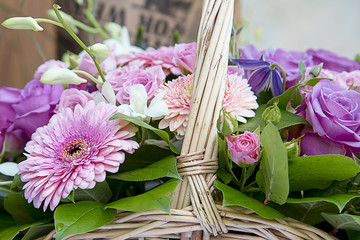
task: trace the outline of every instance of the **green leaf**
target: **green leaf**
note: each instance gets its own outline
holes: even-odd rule
[[[318,201],[316,202],[291,203],[287,203],[283,205],[276,205],[276,209],[288,217],[290,217],[311,225],[315,225],[324,221],[324,218],[320,214],[324,212],[331,213],[338,213],[338,208],[334,204],[323,201]]]
[[[35,221],[33,219],[28,212],[26,208],[26,204],[27,204],[22,194],[18,193],[10,193],[5,197],[4,202],[4,206],[6,210],[14,219],[17,224],[22,224],[31,222]]]
[[[21,183],[21,178],[19,174],[15,174],[14,179],[13,177],[13,181],[11,185],[10,190],[13,190],[17,185]]]
[[[54,215],[56,234],[56,240],[60,240],[67,236],[75,234],[79,234],[88,232],[98,228],[112,221],[116,214],[116,210],[112,209],[106,209],[104,204],[92,201],[85,201],[81,202],[78,202],[74,204],[71,203],[58,206],[55,211]]]
[[[214,183],[214,187],[222,191],[223,195],[223,206],[239,206],[247,208],[253,211],[261,216],[265,218],[273,219],[278,218],[284,218],[286,217],[274,209],[250,197],[245,194],[230,187],[224,184],[217,180]]]
[[[255,111],[255,115],[256,114],[254,118],[248,119],[247,123],[241,124],[239,124],[239,126],[237,130],[241,132],[248,131],[253,131],[260,126],[261,129],[264,129],[265,125],[264,121],[262,119],[262,114],[267,107],[267,105],[262,105]],[[281,119],[279,123],[274,126],[276,126],[278,130],[295,125],[300,124],[308,124],[308,122],[302,117],[298,115],[294,114],[282,109],[280,109],[281,115]]]
[[[46,224],[48,225],[34,226],[30,227],[26,233],[23,237],[22,240],[31,240],[38,239],[43,236],[47,235],[48,233],[54,229],[54,228],[53,224]]]
[[[118,173],[119,172],[125,172],[145,167],[153,163],[169,156],[172,155],[171,151],[169,150],[163,149],[158,147],[154,145],[143,145],[132,154],[130,154],[124,153],[126,154],[125,158],[125,162],[120,165]],[[109,177],[113,174],[108,174]]]
[[[267,196],[265,201],[270,200],[275,202],[279,204],[285,204],[289,191],[288,165],[287,152],[285,145],[283,143],[279,133],[276,127],[270,122],[264,129],[260,136],[260,140],[263,148],[263,153],[260,165],[260,172],[263,177],[264,183],[264,188],[266,196]]]
[[[102,181],[104,182],[100,182],[96,183],[95,187],[91,189],[76,189],[74,193],[74,200],[75,202],[84,201],[94,201],[102,203],[107,203],[110,199],[112,197],[112,193],[108,184],[106,181]]]
[[[14,238],[19,232],[24,230],[32,226],[35,226],[40,225],[46,222],[47,221],[40,221],[36,222],[17,225],[5,228],[2,228],[0,231],[0,240],[10,240]]]
[[[226,184],[230,183],[230,182],[233,178],[231,174],[229,174],[226,170],[219,168],[216,173],[217,177],[219,178]]]
[[[177,186],[181,181],[177,179],[172,179],[161,185],[149,191],[139,195],[131,197],[124,198],[108,204],[107,205],[108,208],[115,208],[121,210],[137,212],[141,211],[154,210],[161,210],[165,212],[170,213],[170,204],[173,197],[174,192]]]
[[[306,203],[323,201],[331,203],[335,205],[336,205],[339,210],[339,213],[345,208],[346,204],[350,202],[352,199],[360,197],[360,195],[356,194],[337,194],[339,195],[334,195],[323,197],[313,197],[298,199],[293,198],[289,198],[287,199],[287,203]]]
[[[111,178],[127,181],[144,181],[151,180],[159,178],[166,177],[181,179],[180,175],[178,173],[176,165],[177,159],[173,155],[165,157],[165,158],[144,167],[129,171],[111,175],[108,176]]]
[[[322,213],[322,216],[333,226],[338,229],[343,229],[360,231],[360,216],[348,214],[332,214]]]
[[[160,137],[168,143],[170,148],[175,154],[179,154],[179,151],[174,147],[170,141],[169,135],[168,135],[166,131],[160,130],[142,121],[132,117],[119,113],[117,113],[111,117],[110,120],[119,119],[123,119],[133,123],[134,124],[138,126],[140,126],[150,130],[157,134]]]
[[[274,101],[278,100],[278,107],[281,109],[286,109],[287,106],[290,101],[292,101],[294,107],[300,104],[298,100],[297,99],[297,92],[299,92],[298,87],[298,85],[296,85],[289,88],[283,93],[279,96],[272,98],[268,103],[267,101],[267,105],[273,105]],[[296,99],[298,101],[293,101]]]
[[[291,159],[289,159],[289,171],[290,189],[293,191],[300,191],[310,189],[324,189],[330,185],[333,180],[341,181],[355,176],[356,174],[360,172],[360,167],[350,158],[345,156],[339,155],[318,155],[314,156],[308,156]]]

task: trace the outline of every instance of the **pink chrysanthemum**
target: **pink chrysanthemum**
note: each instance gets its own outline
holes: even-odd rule
[[[38,128],[32,136],[32,140],[25,147],[27,159],[19,164],[18,166],[22,181],[27,183],[24,185],[25,193],[25,197],[29,203],[33,201],[35,207],[39,208],[44,201],[43,209],[46,210],[49,205],[52,211],[59,203],[61,198],[66,198],[73,190],[78,188],[87,189],[93,188],[97,182],[105,181],[106,171],[114,173],[118,171],[119,165],[124,161],[125,155],[121,150],[131,153],[139,146],[135,141],[126,140],[133,136],[137,130],[135,126],[126,121],[120,119],[108,121],[111,116],[117,112],[117,108],[112,105],[104,103],[100,103],[96,105],[94,101],[89,101],[84,108],[79,104],[73,109],[67,108],[53,116],[47,126]]]
[[[187,75],[166,83],[165,85],[160,87],[167,92],[166,93],[163,99],[167,105],[170,113],[161,120],[158,127],[161,129],[169,127],[170,131],[175,132],[179,138],[180,137],[184,136],[188,120],[188,115],[190,111],[190,106],[192,93],[193,75]],[[234,118],[241,122],[246,122],[245,117],[254,117],[255,113],[251,110],[259,107],[256,101],[256,97],[249,86],[247,80],[235,74],[228,75],[223,104],[223,109],[227,112]]]

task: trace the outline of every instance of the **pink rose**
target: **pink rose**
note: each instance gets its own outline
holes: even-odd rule
[[[360,71],[358,70],[354,70],[356,71],[347,72],[343,72],[337,75],[336,76],[334,80],[334,81],[343,86],[347,88],[350,88],[358,92],[360,92]]]
[[[241,165],[245,164],[247,165],[251,165],[257,162],[259,158],[260,152],[260,140],[259,136],[255,133],[245,131],[244,133],[236,136],[228,135],[225,136],[226,140],[228,144],[228,148],[231,154],[232,161],[241,166]]]
[[[80,104],[82,107],[86,107],[85,106],[89,101],[94,99],[94,95],[87,92],[87,91],[71,88],[73,89],[66,89],[62,94],[60,98],[60,101],[55,110],[55,112],[61,112],[65,110],[65,108],[70,108],[74,110],[76,105]]]
[[[135,69],[128,67],[119,68],[113,71],[108,73],[105,77],[109,82],[113,88],[116,94],[117,101],[121,104],[129,104],[129,87],[136,84],[140,84],[144,85],[148,96],[148,100],[152,99],[160,85],[162,85],[166,76],[160,66],[155,66],[153,67],[149,67],[145,69]]]
[[[191,73],[195,72],[194,71],[196,55],[196,43],[194,42],[192,43],[188,43],[176,44],[174,48],[174,60],[175,64],[184,68],[190,72]]]
[[[44,73],[48,70],[52,69],[53,68],[68,68],[70,64],[57,60],[52,59],[45,62],[38,67],[34,75],[34,79],[40,79]]]

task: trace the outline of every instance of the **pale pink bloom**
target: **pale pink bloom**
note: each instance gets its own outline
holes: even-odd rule
[[[174,63],[182,68],[184,68],[191,73],[195,72],[194,71],[196,56],[196,43],[194,42],[192,43],[187,43],[175,44],[174,49]]]
[[[327,69],[321,69],[321,71],[319,75],[315,78],[320,78],[335,79],[338,73]],[[305,85],[301,90],[305,92],[311,93],[313,88],[312,86]],[[311,68],[309,67],[310,68],[306,68],[305,73],[305,79],[309,78],[309,76]]]
[[[78,63],[79,65],[74,69],[84,71],[94,76],[98,76],[99,74],[98,70],[93,60],[88,53],[84,52],[81,52],[79,56]],[[108,57],[99,65],[101,70],[104,74],[113,70],[116,69],[117,65],[115,55],[114,57],[113,49],[110,49],[110,52]],[[87,78],[85,76],[81,75],[81,77]]]
[[[228,148],[231,154],[232,161],[239,165],[251,165],[255,163],[259,160],[260,150],[260,141],[259,137],[256,133],[245,131],[244,133],[236,136],[228,135],[225,136],[228,146]]]
[[[245,73],[243,68],[239,67],[241,66],[233,65],[229,65],[228,68],[227,72],[229,75],[233,74],[237,74],[238,76],[243,77]]]
[[[130,104],[129,87],[130,87],[136,84],[144,85],[148,96],[148,100],[151,100],[154,96],[160,85],[162,85],[166,77],[161,67],[159,66],[155,66],[153,67],[149,67],[145,69],[135,69],[131,67],[127,67],[119,68],[115,70],[108,73],[105,77],[111,85],[116,93],[116,97],[117,101],[121,104]],[[101,86],[99,86],[99,90],[101,90]]]
[[[94,187],[96,183],[104,181],[106,176],[106,172],[114,173],[118,171],[119,165],[124,162],[125,156],[124,151],[131,153],[138,148],[138,144],[134,141],[127,139],[133,136],[137,130],[135,126],[124,120],[119,119],[109,121],[109,118],[118,111],[114,105],[108,104],[102,102],[96,105],[94,101],[89,101],[84,108],[79,104],[75,106],[75,109],[67,108],[62,112],[55,114],[50,120],[49,124],[43,127],[38,128],[32,136],[32,140],[28,142],[25,148],[27,160],[19,163],[18,167],[21,180],[26,183],[23,188],[25,189],[25,198],[38,209],[44,201],[43,209],[46,210],[49,205],[52,211],[59,203],[61,198],[66,198],[73,190],[78,188],[85,189],[90,189]]]
[[[244,79],[236,74],[232,74],[227,77],[224,99],[223,104],[223,109],[231,115],[235,119],[240,122],[247,123],[245,117],[254,117],[256,113],[252,110],[258,108],[258,105],[256,101],[256,97],[252,91],[246,79]]]
[[[337,74],[334,80],[336,82],[342,86],[346,88],[352,89],[358,92],[360,92],[360,72],[359,70],[355,70],[355,71],[348,72],[344,72]]]
[[[159,128],[161,129],[169,127],[170,131],[175,132],[179,138],[180,137],[184,136],[188,120],[188,115],[190,111],[190,106],[192,93],[193,75],[187,75],[168,82],[159,88],[167,91],[163,99],[167,104],[169,111],[169,115],[167,115],[159,122]],[[236,74],[228,75],[223,104],[223,109],[227,112],[234,118],[242,122],[246,122],[245,117],[252,117],[256,114],[251,110],[259,107],[256,101],[256,97],[249,86],[246,79],[241,78]]]
[[[137,68],[142,69],[153,66],[161,66],[165,74],[168,75],[171,73],[175,75],[182,75],[182,72],[178,65],[174,63],[174,54],[175,54],[173,46],[167,47],[163,46],[158,49],[154,49],[150,48],[145,51],[140,52],[136,52],[121,56],[118,59],[118,65],[130,65]]]
[[[62,95],[61,95],[59,104],[56,107],[55,112],[59,112],[64,111],[65,108],[71,108],[72,110],[76,108],[74,107],[79,104],[83,107],[85,107],[85,106],[89,101],[94,99],[94,94],[92,94],[86,91],[72,88],[71,89],[67,89],[63,91]]]

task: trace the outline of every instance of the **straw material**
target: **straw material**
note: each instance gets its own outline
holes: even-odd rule
[[[92,239],[137,239],[141,240],[172,239],[222,239],[235,240],[239,239],[254,240],[267,239],[276,240],[289,239],[293,240],[302,239],[324,239],[329,240],[334,238],[316,228],[292,219],[271,220],[265,219],[248,209],[224,207],[215,203],[213,196],[213,190],[212,185],[216,177],[215,173],[217,169],[217,134],[216,123],[222,104],[224,93],[228,59],[230,36],[233,17],[234,0],[205,0],[203,4],[203,10],[197,42],[197,52],[192,101],[190,109],[189,120],[182,148],[181,154],[178,158],[178,170],[183,179],[176,191],[171,207],[170,215],[160,211],[147,211],[138,213],[119,211],[113,222],[88,233],[68,237],[67,240]],[[55,235],[54,231],[42,239],[50,239]]]

